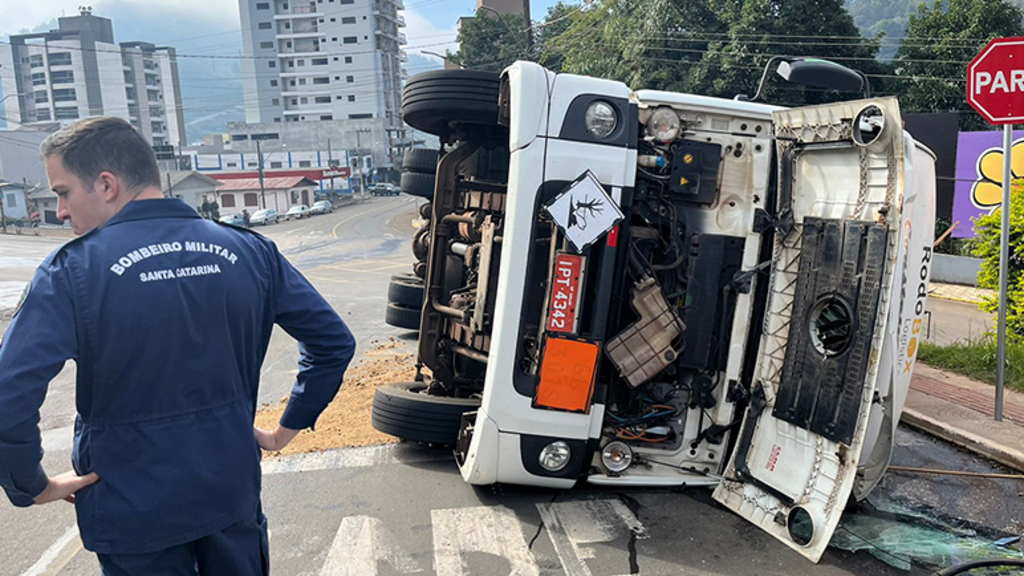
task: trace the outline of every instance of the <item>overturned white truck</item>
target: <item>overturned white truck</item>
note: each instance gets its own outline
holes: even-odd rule
[[[391,293],[419,325],[418,380],[379,388],[372,411],[375,428],[408,440],[453,445],[462,477],[472,484],[510,483],[567,489],[579,481],[611,486],[715,486],[714,498],[815,562],[823,552],[850,497],[864,498],[880,479],[891,458],[893,439],[914,366],[929,278],[934,219],[934,155],[904,131],[896,98],[870,98],[864,75],[821,60],[775,59],[779,73],[791,82],[865,92],[865,99],[789,109],[743,99],[730,100],[658,91],[633,91],[620,82],[551,72],[533,63],[517,62],[499,75],[470,71],[436,71],[415,76],[406,85],[402,110],[407,124],[441,137],[442,151],[412,151],[407,158],[404,190],[432,199],[422,212],[429,222],[414,240],[420,278],[396,278]]]

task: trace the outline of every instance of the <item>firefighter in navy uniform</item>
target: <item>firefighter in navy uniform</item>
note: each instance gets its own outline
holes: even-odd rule
[[[139,133],[123,120],[101,116],[77,122],[50,136],[41,147],[51,186],[59,197],[58,215],[82,235],[58,249],[41,264],[0,345],[0,485],[17,507],[63,500],[75,502],[82,543],[97,554],[105,575],[170,574],[258,575],[269,572],[266,523],[260,507],[260,448],[279,451],[303,428],[310,428],[337,392],[356,345],[350,331],[323,297],[282,256],[271,241],[257,234],[204,220],[181,200],[163,198],[154,153]],[[49,478],[41,466],[39,412],[49,381],[73,358],[77,367],[73,471]],[[287,407],[275,431],[253,428],[260,370],[275,322],[299,342],[300,368]]]

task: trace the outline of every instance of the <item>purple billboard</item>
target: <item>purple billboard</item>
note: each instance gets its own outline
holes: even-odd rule
[[[1000,206],[1002,198],[1003,164],[1002,131],[986,131],[984,132],[963,132],[959,134],[956,165],[956,184],[953,211],[953,222],[959,222],[952,235],[957,238],[967,238],[974,237],[974,218],[991,213]],[[1012,180],[1024,177],[1024,131],[1015,131],[1011,157]]]

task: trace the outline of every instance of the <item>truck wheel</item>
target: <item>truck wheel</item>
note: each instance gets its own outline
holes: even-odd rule
[[[401,176],[401,191],[407,194],[431,200],[434,193],[435,175],[412,172],[404,172]]]
[[[402,97],[402,115],[406,123],[416,129],[447,139],[454,131],[454,127],[460,124],[497,125],[499,90],[500,79],[498,73],[467,70],[439,70],[418,74],[407,81]]]
[[[421,307],[415,307],[401,306],[390,302],[386,307],[385,322],[390,325],[411,330],[419,330],[421,314]]]
[[[415,148],[407,151],[403,157],[402,166],[402,171],[429,174],[435,174],[439,158],[438,151],[425,148]]]
[[[424,292],[424,287],[422,282],[415,282],[393,281],[389,284],[388,295],[388,299],[389,303],[396,304],[403,307],[414,307],[419,311],[422,307]],[[417,324],[419,318],[417,316]]]
[[[426,394],[426,384],[413,382],[384,385],[376,389],[372,411],[372,425],[378,431],[411,441],[447,445],[455,445],[463,414],[479,408],[480,400],[473,398],[457,398]]]
[[[414,274],[404,273],[397,273],[391,275],[391,281],[398,281],[402,282],[418,284],[422,285],[422,279]]]
[[[418,261],[423,262],[427,260],[429,254],[430,238],[430,227],[422,227],[414,233],[412,241],[412,250],[415,257]]]

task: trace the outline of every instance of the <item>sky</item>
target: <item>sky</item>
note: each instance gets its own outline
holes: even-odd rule
[[[78,6],[91,5],[95,15],[113,20],[115,42],[140,40],[175,47],[179,55],[179,70],[188,141],[194,143],[202,140],[204,134],[225,132],[227,123],[244,121],[240,67],[234,58],[242,51],[238,0],[98,0],[86,5],[87,0],[0,0],[0,42],[8,35],[56,29],[58,16],[78,14]],[[442,59],[420,52],[426,51],[444,54],[446,50],[456,51],[456,22],[459,17],[473,15],[476,0],[405,0],[405,10],[408,62],[404,65],[410,75],[441,67]],[[554,0],[533,0],[531,11],[535,18],[543,15]]]

